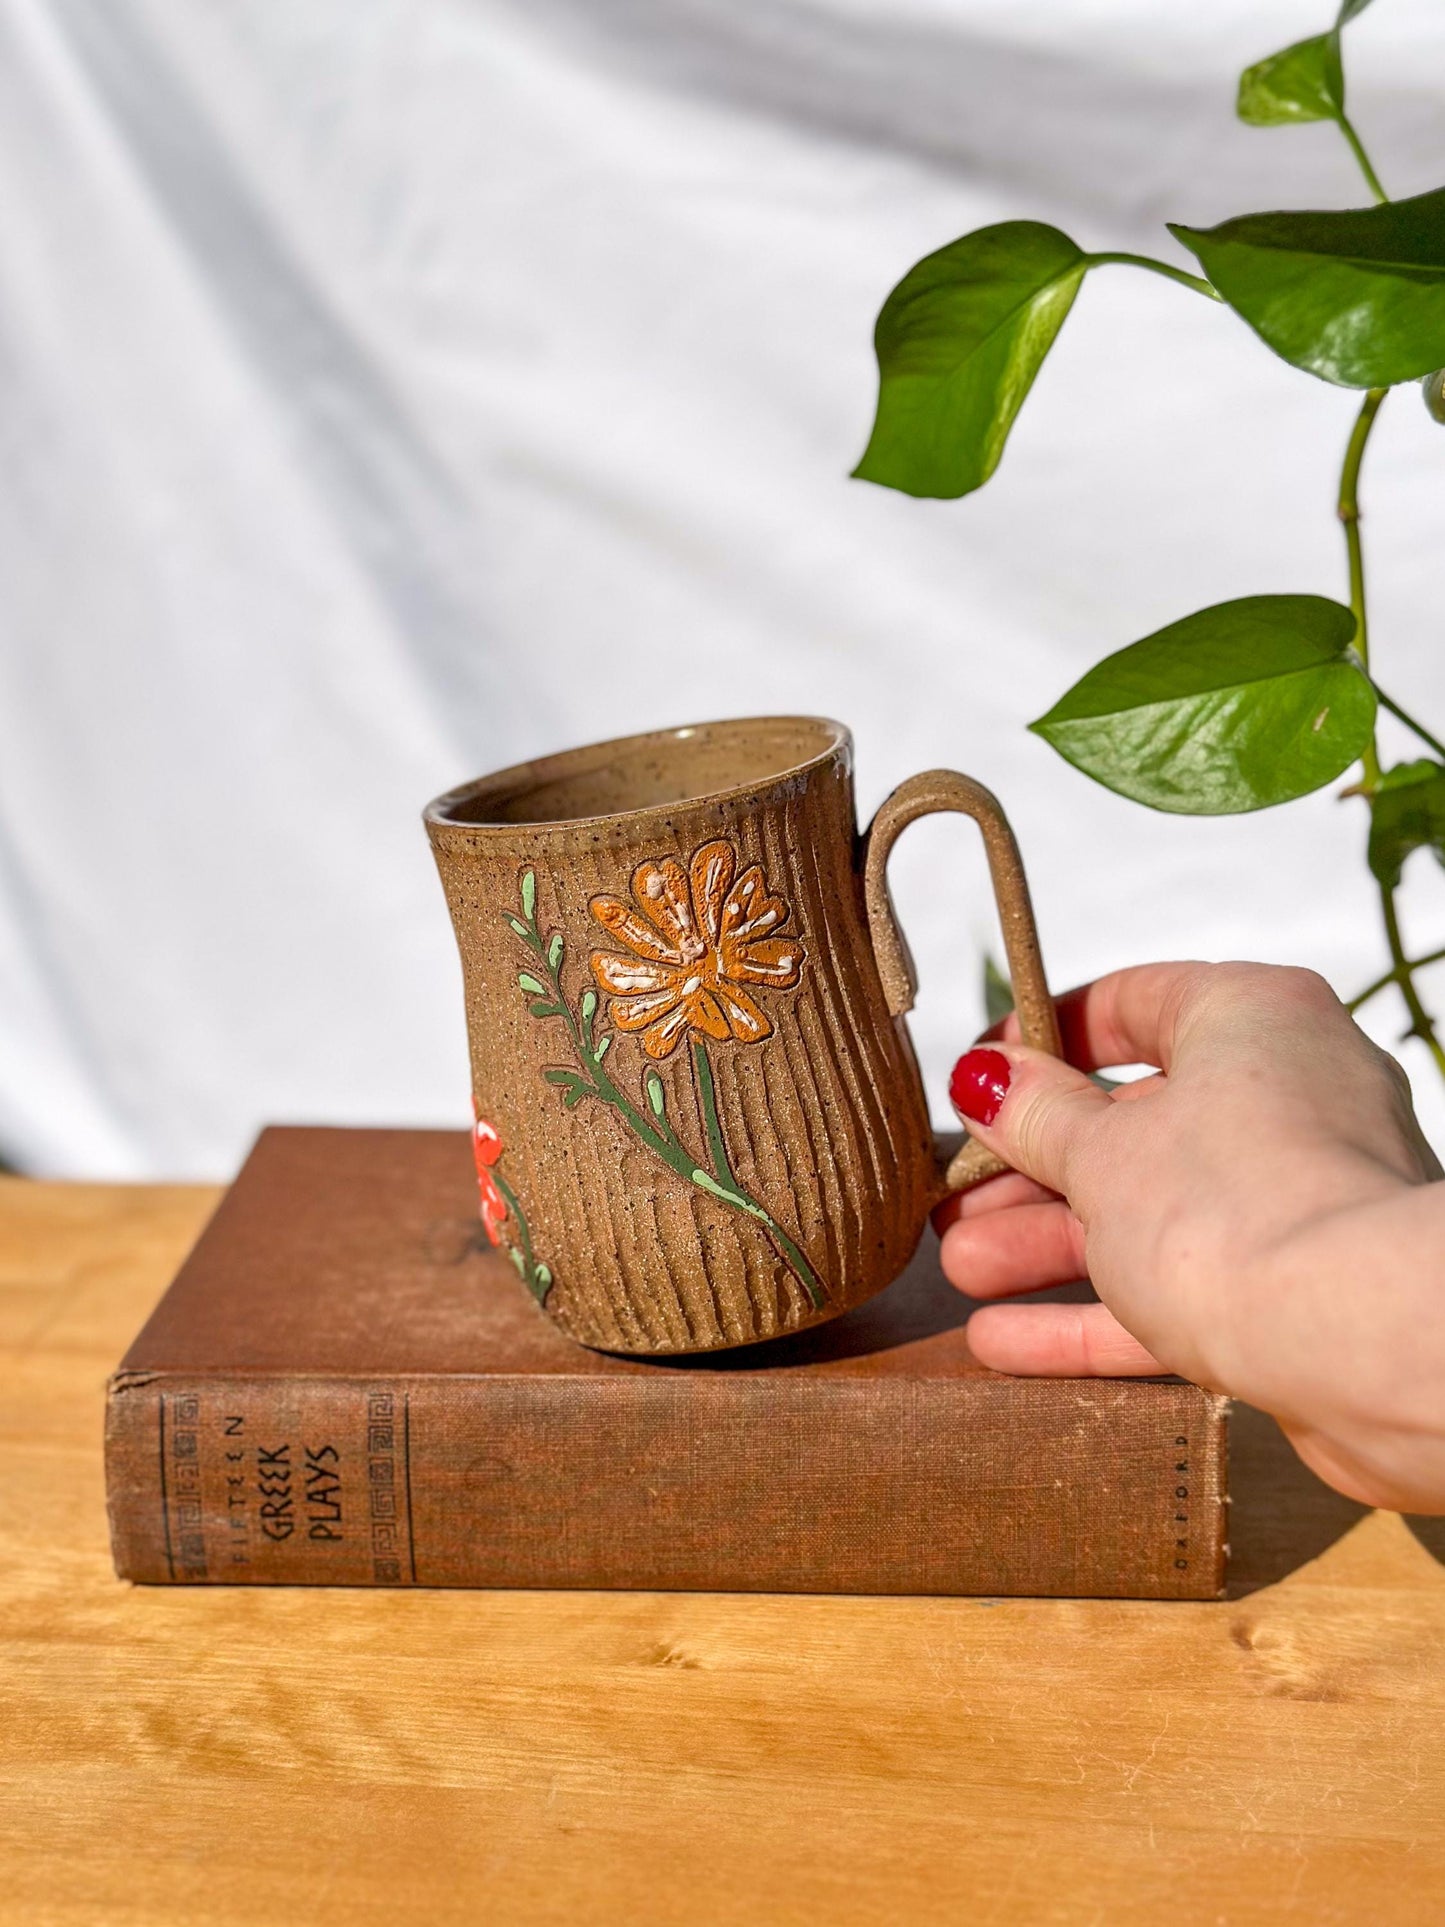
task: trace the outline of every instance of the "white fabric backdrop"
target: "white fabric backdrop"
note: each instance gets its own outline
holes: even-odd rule
[[[828,711],[854,724],[863,808],[919,766],[956,764],[1002,793],[1024,842],[1057,984],[1148,955],[1250,955],[1311,961],[1347,991],[1384,968],[1358,810],[1326,795],[1253,819],[1156,818],[1088,784],[1022,729],[1098,655],[1204,603],[1262,590],[1343,590],[1332,490],[1355,399],[1285,368],[1224,311],[1123,268],[1091,276],[990,488],[960,504],[920,504],[846,479],[871,419],[873,313],[913,259],[976,224],[1022,214],[1059,223],[1087,246],[1169,251],[1161,220],[1365,198],[1332,129],[1248,131],[1231,120],[1234,75],[1248,60],[1326,24],[1327,0],[615,0],[0,0],[0,1149],[29,1170],[83,1174],[226,1174],[263,1119],[460,1123],[467,1092],[457,964],[417,813],[429,795],[503,761],[631,728],[766,710]],[[1384,411],[1364,478],[1378,658],[1386,685],[1439,721],[1445,440],[1409,390]],[[933,1096],[979,1020],[978,952],[996,938],[969,826],[935,822],[905,839],[894,872],[926,980],[916,1028]],[[1432,0],[1383,0],[1348,32],[1356,116],[1392,191],[1421,191],[1445,174],[1445,17]],[[1414,940],[1445,939],[1441,878],[1414,858]],[[1445,1102],[1406,1051],[1437,1136]],[[1383,998],[1371,1019],[1393,1041],[1403,1019]]]

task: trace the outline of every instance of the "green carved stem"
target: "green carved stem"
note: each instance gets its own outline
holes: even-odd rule
[[[707,1138],[712,1172],[717,1181],[736,1190],[740,1190],[729,1160],[717,1108],[715,1086],[706,1046],[702,1038],[694,1038],[692,1048],[694,1071]]]
[[[494,1168],[491,1174],[518,1227],[525,1267],[525,1281],[539,1303],[544,1300],[552,1281],[550,1270],[537,1262],[531,1240],[527,1218],[517,1195],[502,1174]]]
[[[547,976],[555,1012],[564,1020],[574,1049],[584,1092],[616,1110],[642,1144],[683,1179],[758,1220],[795,1273],[815,1310],[825,1308],[828,1295],[804,1253],[768,1210],[747,1192],[731,1169],[722,1132],[710,1062],[700,1039],[694,1041],[693,1064],[713,1171],[705,1171],[677,1135],[662,1109],[649,1119],[612,1080],[602,1061],[611,1039],[606,1035],[594,1044],[589,1037],[590,1028],[572,1008],[561,984],[562,948],[543,939],[532,910],[523,923],[509,919],[534,952]],[[503,1191],[510,1204],[513,1194]]]
[[[731,1169],[717,1107],[715,1086],[706,1046],[702,1039],[693,1039],[693,1064],[712,1166],[712,1173],[690,1172],[691,1182],[759,1219],[803,1285],[815,1309],[822,1309],[828,1299],[807,1257],[774,1217],[744,1189]]]

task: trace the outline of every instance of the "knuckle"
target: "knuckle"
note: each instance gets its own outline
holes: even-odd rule
[[[1321,974],[1306,966],[1237,961],[1215,966],[1211,972],[1216,981],[1232,989],[1259,995],[1267,994],[1300,1001],[1338,1003],[1334,991]]]
[[[1320,973],[1306,966],[1234,962],[1204,967],[1207,973],[1195,988],[1217,1015],[1227,1011],[1236,1015],[1244,1007],[1257,1014],[1273,1013],[1281,1021],[1339,1022],[1349,1020],[1345,1007],[1331,985]]]
[[[1376,1045],[1372,1045],[1379,1065],[1397,1096],[1413,1102],[1412,1086],[1407,1072],[1399,1060],[1391,1053]]]
[[[1326,1010],[1332,1013],[1344,1009],[1331,984],[1319,973],[1304,966],[1274,966],[1273,971],[1279,991],[1294,1002],[1309,1010]]]

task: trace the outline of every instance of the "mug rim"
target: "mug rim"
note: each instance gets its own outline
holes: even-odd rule
[[[436,796],[425,807],[422,818],[429,831],[466,832],[564,831],[605,823],[626,823],[697,804],[731,801],[812,773],[841,752],[851,753],[852,733],[848,726],[828,716],[795,714],[769,714],[749,717],[731,717],[643,731],[581,745],[533,758],[482,775]],[[745,781],[665,801],[580,816],[472,821],[453,814],[458,805],[494,789],[501,800],[523,789],[562,779],[572,770],[610,752],[631,751],[655,743],[682,741],[704,732],[729,732],[780,724],[817,732],[821,740],[817,753]]]

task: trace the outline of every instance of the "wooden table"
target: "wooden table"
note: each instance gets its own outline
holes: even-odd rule
[[[111,1576],[99,1454],[104,1379],[214,1203],[212,1191],[1,1182],[0,1211],[0,1919],[29,1927],[369,1923],[836,1923],[1412,1923],[1445,1922],[1445,1531],[1349,1505],[1304,1474],[1266,1420],[1236,1419],[1233,1597],[1218,1604],[718,1596],[130,1589]]]

